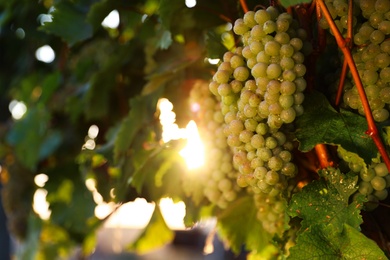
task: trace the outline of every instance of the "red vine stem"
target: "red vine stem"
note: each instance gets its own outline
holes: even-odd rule
[[[240,0],[240,3],[245,14],[246,13],[249,11],[246,1],[247,0]]]
[[[379,135],[367,98],[366,94],[357,69],[355,64],[353,60],[351,52],[347,42],[343,37],[334,22],[332,18],[330,13],[325,4],[322,0],[316,0],[333,33],[335,37],[338,46],[341,50],[347,62],[358,91],[363,107],[365,113],[368,126],[367,134],[372,138],[380,153],[384,162],[390,171],[390,159],[387,153],[384,145]]]
[[[341,101],[343,90],[345,80],[348,69],[348,64],[346,58],[343,62],[343,64],[339,82],[337,96],[336,94],[335,106],[338,107]],[[351,50],[352,45],[353,29],[353,1],[349,0],[348,16],[347,25],[347,38],[345,39],[348,46]]]
[[[318,160],[319,158],[320,166],[321,168],[325,168],[330,167],[334,165],[333,161],[331,160],[328,152],[327,147],[325,144],[318,144],[316,145],[315,146],[315,150]]]

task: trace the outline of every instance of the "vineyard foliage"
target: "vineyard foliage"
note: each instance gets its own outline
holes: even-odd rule
[[[327,22],[316,13],[316,1],[285,0],[281,1],[256,0],[238,1],[197,0],[195,7],[188,7],[184,0],[143,0],[121,1],[97,0],[46,0],[40,1],[11,0],[0,2],[0,107],[0,153],[2,200],[7,213],[9,229],[21,245],[16,253],[20,259],[64,259],[80,246],[83,256],[91,255],[96,245],[96,232],[106,220],[95,217],[96,201],[85,181],[92,180],[105,203],[113,202],[120,205],[140,197],[157,204],[165,196],[186,204],[185,224],[189,229],[202,219],[217,218],[216,233],[235,254],[245,250],[249,259],[384,259],[389,256],[390,227],[386,219],[390,214],[387,196],[390,180],[383,152],[370,136],[376,135],[387,151],[390,147],[388,122],[390,102],[390,56],[387,38],[390,33],[390,2],[385,0],[354,0],[351,53],[358,70],[376,121],[368,125],[357,89],[357,78],[347,71],[346,77],[340,76],[345,59]],[[189,170],[180,152],[186,144],[186,139],[165,140],[159,105],[166,99],[173,103],[174,120],[181,129],[191,120],[196,122],[205,150],[205,166]],[[150,222],[138,239],[126,247],[131,252],[144,253],[171,242],[175,234],[164,221],[160,208],[156,206]],[[43,173],[49,177],[44,186],[51,212],[50,217],[42,219],[33,209],[33,197],[38,187],[33,178]],[[347,37],[348,0],[325,1],[343,36]],[[55,60],[47,62],[37,59],[36,49],[49,45],[55,53]],[[118,11],[120,24],[113,27],[103,26],[102,21],[114,10]],[[338,85],[343,78],[345,89],[341,104],[334,104]],[[366,132],[375,124],[379,133]],[[364,37],[366,31],[375,31],[375,35]],[[91,126],[98,126],[98,133],[91,133]],[[378,19],[386,23],[373,25]]]

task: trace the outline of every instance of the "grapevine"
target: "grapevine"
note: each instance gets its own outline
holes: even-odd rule
[[[12,259],[65,259],[75,256],[84,260],[101,251],[99,228],[105,229],[122,210],[141,201],[150,208],[150,221],[128,245],[113,239],[115,252],[126,251],[152,258],[154,249],[177,248],[181,235],[200,230],[208,235],[201,255],[213,253],[213,239],[221,240],[225,249],[250,259],[386,259],[390,257],[390,229],[386,218],[390,213],[390,0],[262,0],[190,1],[178,0],[118,1],[52,1],[26,2],[23,8],[17,0],[0,3],[3,14],[0,24],[0,48],[8,51],[0,56],[1,107],[5,112],[0,114],[0,164],[1,200],[8,218],[8,229],[17,244]],[[178,225],[171,225],[164,210],[166,198],[185,206],[185,215]],[[38,194],[44,197],[46,210],[43,214],[37,204]],[[54,51],[53,61],[42,56],[42,51]],[[132,210],[127,219],[139,214],[142,210]]]

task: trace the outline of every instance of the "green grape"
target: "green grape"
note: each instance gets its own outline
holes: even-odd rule
[[[213,80],[220,84],[224,83],[228,83],[231,73],[228,72],[230,71],[222,70],[218,70],[214,75]]]
[[[382,32],[385,36],[386,35],[390,34],[390,21],[386,20],[383,21],[378,24],[378,30]]]
[[[234,33],[236,33],[238,35],[244,35],[249,29],[249,27],[244,23],[243,19],[237,19],[234,24],[233,29]]]
[[[264,50],[264,45],[260,42],[255,41],[253,42],[249,45],[250,52],[251,51],[254,56],[258,54],[260,52]]]
[[[250,28],[251,28],[257,24],[257,22],[255,20],[255,12],[251,11],[247,11],[249,12],[246,12],[243,18],[243,20],[245,24],[246,25]]]
[[[279,42],[275,41],[270,41],[265,44],[264,49],[265,53],[270,56],[275,56],[279,55],[280,50],[281,46],[281,44]]]
[[[251,69],[251,73],[254,78],[265,77],[266,77],[267,74],[266,73],[268,66],[266,63],[258,63]]]
[[[252,146],[256,149],[261,148],[265,146],[266,142],[263,136],[258,134],[254,134],[251,138],[250,142]]]
[[[227,96],[232,93],[231,85],[227,83],[223,83],[219,85],[217,91],[218,94],[223,97],[226,96]]]
[[[266,73],[268,78],[272,79],[276,79],[280,76],[282,72],[282,67],[281,69],[280,65],[276,64],[270,64],[267,68]]]
[[[265,141],[265,146],[270,149],[272,150],[273,149],[277,147],[278,145],[278,141],[275,137],[271,136],[270,136],[266,138]]]
[[[281,120],[285,123],[290,123],[294,121],[297,115],[296,108],[296,107],[293,108],[291,107],[283,110],[282,111],[280,115]]]
[[[374,30],[370,35],[370,39],[371,43],[375,44],[379,44],[383,42],[385,38],[385,34],[382,31],[378,30]]]
[[[257,149],[257,156],[262,160],[265,162],[269,162],[268,161],[272,156],[273,155],[271,150],[270,149],[265,147],[262,147]]]
[[[268,162],[268,166],[271,170],[276,171],[280,171],[282,169],[283,165],[283,160],[278,156],[274,156],[270,158]]]
[[[293,50],[298,51],[302,49],[303,45],[303,41],[299,38],[293,38],[290,41],[290,45],[295,49]]]
[[[271,17],[270,12],[269,14],[266,10],[260,9],[257,11],[256,12],[254,18],[257,23],[261,25],[265,23],[267,21],[271,19]]]
[[[373,193],[374,196],[379,200],[385,200],[388,196],[388,190],[386,189],[382,189],[384,190],[375,190]]]
[[[304,76],[306,72],[306,68],[305,65],[301,64],[297,63],[299,64],[295,64],[294,69],[294,71],[296,75],[296,77],[302,77]]]
[[[248,68],[244,67],[245,66],[241,66],[234,69],[234,70],[233,74],[234,78],[240,81],[245,81],[249,76],[249,72]]]
[[[386,188],[386,181],[383,177],[377,176],[375,176],[370,182],[372,186],[373,189],[378,190],[382,190]]]
[[[276,23],[274,21],[270,20],[266,21],[263,25],[263,30],[266,34],[270,34],[276,31],[277,27]]]
[[[266,34],[264,31],[263,26],[259,25],[255,25],[252,29],[250,33],[250,35],[253,40],[257,40],[258,41],[262,39]]]
[[[273,103],[269,105],[268,109],[270,114],[274,115],[278,115],[282,112],[283,108],[279,103]]]
[[[375,11],[382,13],[386,13],[386,12],[390,11],[390,1],[388,0],[376,0],[375,3]]]
[[[295,65],[295,61],[290,57],[283,57],[280,61],[280,66],[285,70],[289,70],[293,69]]]
[[[369,17],[369,19],[368,19],[371,26],[376,29],[381,22],[385,19],[383,13],[377,12],[373,12]]]
[[[389,172],[385,163],[378,163],[378,164],[374,166],[374,169],[377,176],[379,176],[383,177],[388,175],[389,173]]]
[[[294,82],[287,81],[283,81],[280,86],[280,93],[283,95],[290,95],[294,94],[296,90],[296,86]]]

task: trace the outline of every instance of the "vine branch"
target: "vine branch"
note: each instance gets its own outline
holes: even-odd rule
[[[249,11],[246,1],[247,0],[240,0],[240,4],[245,14],[246,13]]]

